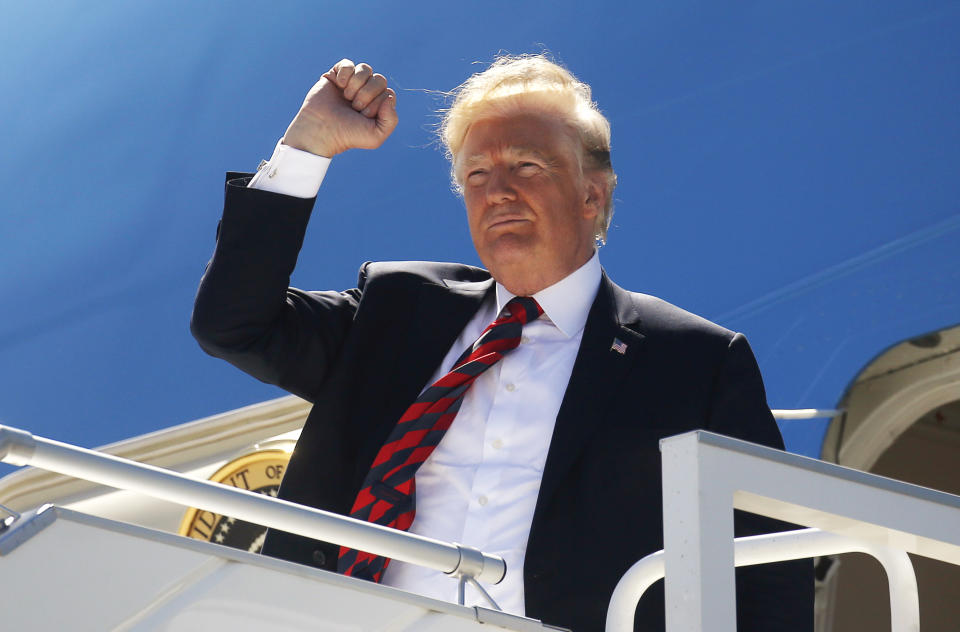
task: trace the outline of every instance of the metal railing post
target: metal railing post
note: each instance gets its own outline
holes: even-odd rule
[[[905,552],[849,538],[817,529],[804,529],[794,531],[737,538],[734,545],[734,559],[736,567],[850,552],[862,552],[875,557],[882,565],[887,575],[891,609],[891,632],[919,632],[919,602],[916,578],[909,556]],[[634,618],[637,605],[644,592],[655,582],[664,577],[664,552],[660,550],[638,561],[625,573],[617,585],[609,603],[605,632],[633,632]]]
[[[872,555],[882,563],[889,577],[893,629],[899,632],[919,629],[916,584],[908,552],[960,566],[960,496],[895,480],[701,430],[661,439],[663,486],[664,552],[648,559],[635,576],[638,584],[651,582],[651,566],[663,565],[665,576],[665,615],[668,630],[734,632],[735,625],[733,565],[746,564],[754,552],[766,561],[793,559],[842,551],[860,551]],[[828,535],[809,536],[788,533],[769,537],[782,551],[768,555],[767,544],[743,545],[734,542],[731,520],[735,509],[824,530]],[[611,613],[611,629],[623,629],[625,612],[636,605],[635,599],[618,614]],[[629,584],[617,591],[616,600],[622,604]],[[841,533],[847,542],[835,549],[840,537]]]

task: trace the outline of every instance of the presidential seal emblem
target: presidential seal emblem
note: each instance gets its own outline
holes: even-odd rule
[[[293,447],[293,442],[284,442],[283,446],[274,446],[241,456],[229,462],[214,473],[209,480],[266,495],[276,496]],[[180,535],[224,545],[258,554],[262,547],[266,532],[266,527],[231,517],[191,507],[185,514],[178,531]]]

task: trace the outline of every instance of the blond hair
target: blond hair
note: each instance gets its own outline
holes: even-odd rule
[[[598,243],[604,243],[613,212],[612,196],[617,180],[610,159],[610,124],[593,101],[590,86],[578,80],[572,73],[543,54],[514,56],[500,55],[486,70],[474,74],[449,94],[453,99],[451,106],[443,112],[438,132],[442,143],[451,162],[451,176],[457,191],[463,191],[456,174],[456,160],[470,125],[481,117],[492,114],[506,114],[520,108],[534,107],[555,113],[578,133],[582,146],[582,166],[585,170],[606,172],[607,187],[605,205],[596,220],[595,233]]]

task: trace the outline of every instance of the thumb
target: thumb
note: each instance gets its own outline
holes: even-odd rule
[[[376,126],[379,132],[384,138],[390,135],[397,126],[399,119],[396,110],[396,94],[392,89],[388,89],[388,93],[377,114]]]

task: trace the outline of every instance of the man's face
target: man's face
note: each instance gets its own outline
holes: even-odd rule
[[[530,295],[562,279],[582,265],[592,256],[594,245],[594,220],[603,204],[602,175],[584,173],[581,167],[581,144],[574,131],[554,115],[535,109],[521,109],[509,115],[481,118],[471,124],[457,158],[457,175],[462,185],[471,236],[480,259],[496,280],[516,295]]]

